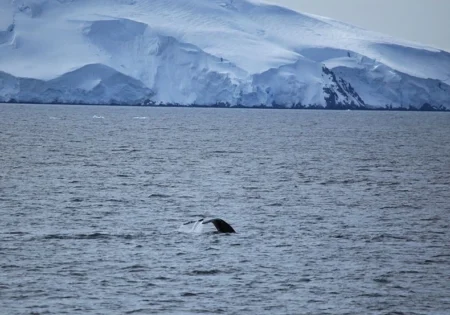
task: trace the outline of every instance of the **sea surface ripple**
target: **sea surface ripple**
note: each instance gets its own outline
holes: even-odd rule
[[[443,113],[269,110],[16,105],[0,105],[0,314],[449,314],[450,305],[450,114]],[[202,217],[219,217],[228,221],[238,233],[234,235],[179,233],[180,223]]]

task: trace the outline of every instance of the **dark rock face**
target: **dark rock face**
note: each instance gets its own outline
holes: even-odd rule
[[[419,109],[421,111],[446,111],[446,109],[445,107],[441,105],[442,106],[436,106],[428,103],[424,103]]]
[[[324,75],[328,76],[331,82],[323,88],[325,94],[326,108],[329,109],[358,109],[365,108],[366,105],[360,96],[348,82],[341,78],[336,76],[334,72],[323,65],[323,71]]]

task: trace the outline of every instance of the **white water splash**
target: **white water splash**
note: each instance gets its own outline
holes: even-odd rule
[[[203,226],[202,221],[198,220],[199,221],[194,221],[185,223],[180,226],[178,230],[179,232],[190,233],[202,233],[203,229]]]

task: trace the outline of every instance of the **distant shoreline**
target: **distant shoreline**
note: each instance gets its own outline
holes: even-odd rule
[[[436,108],[430,105],[425,105],[420,108],[409,107],[397,108],[385,107],[387,108],[377,107],[363,107],[365,108],[348,106],[335,107],[309,106],[310,107],[302,106],[296,106],[292,107],[284,106],[246,106],[238,105],[234,106],[222,105],[190,105],[168,104],[99,104],[77,103],[49,103],[27,102],[0,102],[0,105],[40,105],[47,106],[45,105],[64,106],[97,106],[128,107],[138,107],[161,108],[209,108],[232,109],[250,109],[279,110],[308,110],[331,111],[374,111],[397,112],[450,112],[450,109],[440,108]]]

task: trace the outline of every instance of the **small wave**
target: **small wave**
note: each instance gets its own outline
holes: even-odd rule
[[[351,237],[351,235],[347,234],[337,233],[339,234],[334,234],[330,235],[331,238],[342,239],[350,239]]]
[[[309,278],[301,278],[298,280],[299,282],[308,283],[312,281],[310,278]]]
[[[139,308],[134,310],[128,311],[126,311],[125,314],[130,314],[141,313],[146,314],[150,311],[149,309]]]
[[[106,119],[104,118],[106,117],[102,116],[95,115],[91,118],[96,119]]]
[[[16,231],[12,231],[10,232],[5,232],[2,234],[13,235],[19,235],[21,236],[29,234],[28,232]]]
[[[386,182],[378,182],[377,185],[380,186],[384,187],[385,186],[398,186],[402,184],[399,182],[394,181],[390,182],[392,181],[388,181]]]
[[[419,274],[420,272],[416,270],[403,270],[398,272],[401,274]]]
[[[52,239],[57,239],[61,240],[66,239],[103,239],[111,237],[111,235],[107,234],[97,233],[93,233],[91,234],[77,234],[73,235],[69,234],[50,234],[43,237],[43,239],[51,240]]]
[[[111,234],[95,232],[96,233],[91,233],[69,234],[48,234],[38,238],[33,239],[56,240],[102,240],[107,239],[118,238],[122,239],[129,240],[137,238],[142,237],[143,234],[137,234],[133,235],[129,234]]]
[[[419,220],[424,221],[436,222],[441,220],[441,217],[437,216],[431,216],[433,217],[429,217],[421,219]]]
[[[155,278],[155,280],[166,281],[166,280],[170,280],[172,279],[167,277],[161,276],[159,276]]]
[[[374,278],[373,281],[379,283],[383,284],[387,284],[391,282],[390,280],[384,277],[377,277],[379,278]]]
[[[407,237],[403,236],[388,234],[382,234],[375,236],[372,237],[367,241],[372,242],[380,242],[392,240],[398,240],[407,241],[411,241],[411,239]]]
[[[148,118],[149,117],[141,116],[143,117],[137,116],[135,117],[133,117],[133,119],[138,120],[144,120]]]
[[[243,189],[246,190],[252,191],[255,190],[259,190],[260,188],[261,187],[251,186],[244,186]]]
[[[195,270],[188,273],[188,275],[194,276],[199,275],[205,276],[208,275],[216,275],[222,273],[222,271],[218,269],[213,269],[209,270]]]
[[[110,198],[112,199],[107,199],[106,202],[119,203],[128,203],[128,201],[124,199],[120,199]]]
[[[196,197],[189,195],[181,195],[177,198],[182,199],[193,199]]]
[[[372,298],[383,297],[383,295],[379,293],[362,293],[364,294],[360,294],[359,297],[367,297]]]
[[[22,268],[18,265],[4,265],[0,266],[1,269],[15,269]]]
[[[212,247],[211,246],[209,247],[204,248],[204,250],[205,252],[210,251],[221,251],[221,250],[220,248]]]
[[[419,210],[422,208],[419,206],[408,204],[401,204],[399,205],[395,205],[385,206],[380,208],[381,210],[398,209],[408,209]]]
[[[281,203],[276,202],[274,203],[268,204],[267,207],[281,207],[284,205]]]
[[[435,258],[439,258],[446,257],[450,257],[450,254],[439,254],[432,257]]]
[[[153,194],[149,195],[149,198],[169,198],[172,196],[168,195],[155,193],[156,194]]]
[[[278,244],[274,246],[277,248],[281,248],[292,247],[292,244]]]
[[[441,260],[425,259],[427,260],[417,262],[418,265],[424,265],[441,264],[446,264],[447,262],[447,260]]]
[[[182,293],[181,296],[186,297],[193,297],[198,295],[197,293],[189,292],[184,292],[186,293]]]
[[[235,151],[219,150],[214,150],[216,151],[212,151],[208,153],[215,154],[243,154],[243,152],[239,151]]]
[[[130,272],[140,272],[149,270],[150,268],[147,266],[136,264],[135,265],[129,266],[122,268],[122,270]]]

